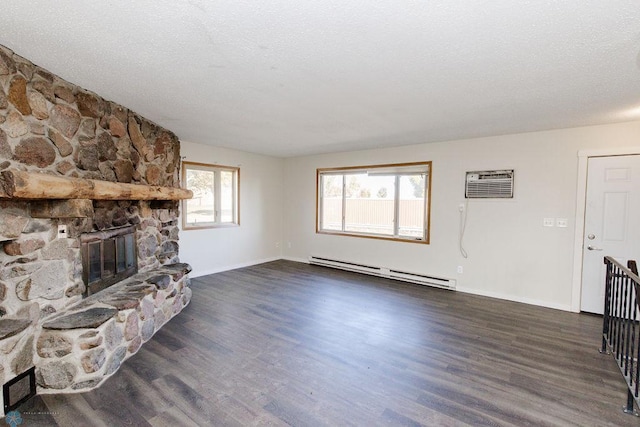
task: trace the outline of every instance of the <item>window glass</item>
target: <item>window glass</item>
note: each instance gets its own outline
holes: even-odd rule
[[[345,231],[371,234],[394,235],[394,210],[395,176],[372,176],[365,174],[346,175],[346,198],[345,221]]]
[[[229,171],[220,171],[221,181],[221,214],[220,221],[224,223],[233,223],[234,213],[233,209],[234,203],[233,186],[233,172]]]
[[[404,236],[420,238],[424,237],[425,225],[424,227],[425,212],[426,174],[403,176],[399,177],[400,182],[399,189],[400,193],[399,202],[399,213],[398,217],[399,225],[399,235]]]
[[[322,222],[326,230],[342,230],[342,219],[343,205],[342,201],[343,185],[343,177],[335,175],[327,175],[322,178],[322,198],[323,202],[322,217]]]
[[[199,223],[211,223],[215,222],[214,198],[214,173],[211,171],[195,170],[187,170],[186,177],[186,181],[187,188],[193,191],[193,199],[187,199],[186,206],[186,214],[189,219],[189,223],[196,225]]]

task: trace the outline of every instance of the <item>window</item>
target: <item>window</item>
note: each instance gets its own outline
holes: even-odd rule
[[[183,169],[182,180],[188,190],[193,190],[194,197],[183,201],[183,229],[213,228],[234,225],[239,225],[239,209],[238,205],[239,183],[239,168],[198,163],[183,162]]]
[[[341,234],[364,237],[429,243],[430,179],[431,162],[367,166],[324,169],[317,169],[317,233]]]

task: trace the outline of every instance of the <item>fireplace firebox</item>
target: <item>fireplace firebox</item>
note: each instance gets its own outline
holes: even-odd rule
[[[85,296],[92,295],[138,272],[137,257],[136,230],[135,226],[127,226],[84,234],[80,236],[83,270],[83,279],[86,287]]]

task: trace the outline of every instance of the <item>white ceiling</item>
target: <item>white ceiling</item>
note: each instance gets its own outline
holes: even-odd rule
[[[640,3],[636,0],[457,0],[312,0],[308,1],[174,0],[99,1],[67,0],[3,0],[0,15],[0,43],[39,65],[72,82],[130,108],[174,132],[183,140],[284,157],[326,152],[430,142],[640,119]]]

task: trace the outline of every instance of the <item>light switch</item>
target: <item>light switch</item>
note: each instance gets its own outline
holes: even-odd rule
[[[554,227],[555,223],[555,219],[553,218],[544,218],[543,221],[543,226],[546,227]]]

